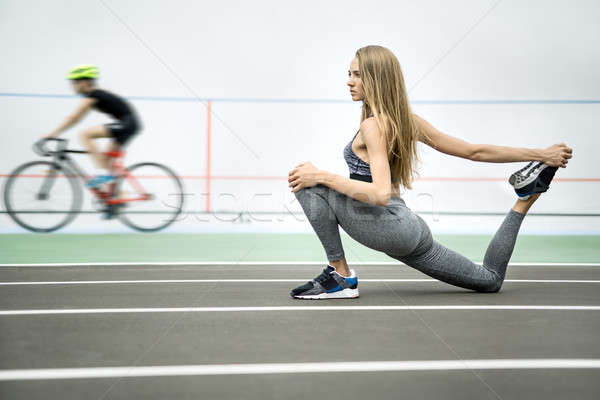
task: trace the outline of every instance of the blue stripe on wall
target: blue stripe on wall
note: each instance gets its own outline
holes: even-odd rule
[[[155,96],[126,96],[127,99],[134,101],[190,102],[203,102],[210,101],[216,103],[220,102],[223,103],[332,103],[336,104],[351,103],[351,100],[323,99],[304,99],[282,98],[205,98],[183,97]],[[600,99],[526,99],[524,100],[411,100],[411,104],[438,105],[514,105],[529,104],[533,105],[572,104],[600,104]],[[0,97],[41,98],[53,98],[64,99],[77,98],[81,96],[70,94],[25,93],[24,93],[0,92]]]

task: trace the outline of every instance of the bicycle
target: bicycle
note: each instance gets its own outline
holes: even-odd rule
[[[38,160],[23,164],[10,173],[4,187],[4,201],[8,215],[20,226],[34,232],[51,232],[59,229],[73,221],[78,214],[82,213],[83,197],[82,182],[87,182],[90,178],[85,172],[68,154],[87,154],[88,151],[67,149],[67,139],[48,139],[34,144],[34,151],[43,156],[52,157],[52,161]],[[103,153],[110,158],[111,172],[117,179],[100,187],[88,188],[93,193],[93,203],[106,219],[118,218],[124,224],[136,230],[144,232],[154,232],[165,228],[173,223],[182,211],[183,203],[183,188],[180,180],[171,169],[158,163],[150,162],[138,163],[126,168],[123,165],[124,151],[111,151]],[[46,149],[46,143],[53,140],[57,143],[54,150]],[[155,216],[167,214],[160,220]],[[43,207],[37,210],[34,206]]]

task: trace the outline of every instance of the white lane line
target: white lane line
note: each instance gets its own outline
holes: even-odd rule
[[[306,278],[300,279],[191,279],[169,280],[108,280],[86,281],[27,281],[5,282],[0,282],[0,286],[25,285],[82,285],[105,284],[152,284],[191,283],[295,283],[308,281]],[[600,280],[570,280],[518,279],[507,279],[503,282],[517,283],[600,283]],[[396,282],[401,283],[415,283],[430,282],[443,283],[434,279],[360,279],[359,283],[392,283]]]
[[[26,267],[42,268],[69,267],[91,267],[100,266],[104,267],[119,266],[136,266],[140,267],[151,266],[251,266],[269,266],[273,265],[298,266],[315,265],[324,266],[327,262],[319,261],[247,261],[243,262],[237,261],[203,261],[181,262],[103,262],[81,263],[32,263],[0,264],[0,267],[15,267],[19,268]],[[599,267],[600,263],[559,263],[537,262],[511,262],[508,266],[561,266],[584,267]],[[349,264],[355,265],[374,266],[392,266],[407,265],[398,261],[383,261],[379,262],[373,261],[353,261]],[[474,261],[480,265],[483,261]]]
[[[600,369],[600,359],[471,359],[465,360],[382,361],[337,362],[277,363],[249,364],[182,365],[73,368],[0,370],[0,381],[31,380],[106,378],[126,377],[206,376],[222,375],[311,373],[407,371],[473,370],[537,369]]]
[[[1,310],[0,316],[35,315],[87,314],[146,313],[183,313],[222,312],[277,312],[286,311],[290,312],[305,311],[391,311],[414,310],[553,310],[586,311],[600,311],[600,306],[575,306],[553,305],[440,305],[418,306],[413,306],[275,306],[253,307],[191,307],[123,308],[55,309]]]

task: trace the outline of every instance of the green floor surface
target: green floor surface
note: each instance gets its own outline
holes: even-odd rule
[[[325,254],[315,234],[91,234],[87,235],[69,234],[40,235],[32,234],[2,234],[0,238],[0,263],[64,263],[91,262],[179,262],[214,261],[326,261]],[[519,235],[511,262],[543,262],[566,263],[581,262],[600,263],[600,236],[553,236]],[[481,261],[492,235],[435,235],[436,240],[474,261]],[[369,249],[344,234],[342,238],[348,262],[395,261],[386,255]]]

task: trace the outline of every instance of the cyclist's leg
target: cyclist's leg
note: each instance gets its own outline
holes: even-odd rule
[[[120,151],[122,148],[121,144],[115,139],[113,139],[110,144],[108,148],[108,151],[113,152]]]
[[[110,129],[107,125],[102,125],[90,128],[83,131],[80,136],[81,143],[90,154],[96,166],[101,169],[109,169],[108,161],[104,154],[98,150],[94,142],[95,139],[102,138],[109,138],[113,136]]]
[[[108,156],[103,153],[98,153],[93,144],[93,139],[98,138],[112,138],[108,151],[121,151],[125,145],[139,130],[139,123],[134,115],[124,117],[119,121],[90,129],[84,132],[84,136],[85,145],[92,154],[98,165],[107,170],[111,170],[113,160]]]
[[[129,115],[124,117],[119,121],[108,126],[111,132],[113,139],[114,151],[122,150],[127,143],[128,144],[132,137],[138,133],[140,129],[140,125],[136,116],[132,115]]]

